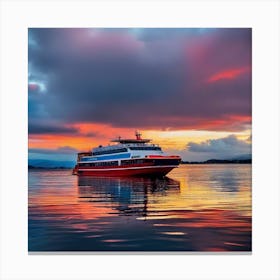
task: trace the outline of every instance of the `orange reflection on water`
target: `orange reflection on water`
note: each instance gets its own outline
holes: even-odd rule
[[[32,171],[30,176],[29,193],[29,217],[34,222],[45,222],[41,226],[55,228],[51,231],[63,238],[65,230],[71,233],[71,238],[77,238],[81,244],[85,242],[84,238],[91,240],[92,248],[106,249],[115,248],[143,248],[148,250],[152,248],[161,248],[171,250],[204,251],[251,251],[251,165],[183,165],[169,173],[170,178],[161,179],[141,178],[101,178],[72,176],[70,171]],[[63,230],[62,234],[58,229]]]

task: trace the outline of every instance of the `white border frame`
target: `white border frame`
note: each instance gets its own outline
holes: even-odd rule
[[[0,279],[7,279],[167,279],[280,279],[279,269],[279,167],[279,52],[279,2],[275,0],[213,1],[130,1],[26,1],[0,0],[1,8],[1,161],[1,239]],[[65,255],[28,255],[27,245],[27,32],[27,27],[253,27],[253,255]]]

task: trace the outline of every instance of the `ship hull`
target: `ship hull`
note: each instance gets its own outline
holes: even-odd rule
[[[166,166],[139,166],[129,167],[107,168],[76,168],[73,170],[73,174],[75,174],[79,176],[87,176],[108,177],[130,176],[163,176],[170,172],[170,171],[175,168],[179,166],[176,165],[170,165]]]

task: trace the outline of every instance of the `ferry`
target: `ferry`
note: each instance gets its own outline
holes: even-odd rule
[[[179,165],[181,161],[180,156],[174,155],[167,155],[164,153],[159,145],[151,143],[151,139],[142,139],[141,134],[136,131],[136,138],[132,139],[123,139],[120,137],[110,141],[116,143],[116,144],[105,146],[100,145],[89,152],[81,152],[77,154],[77,163],[73,170],[73,175],[84,176],[112,177],[125,176],[164,176]]]

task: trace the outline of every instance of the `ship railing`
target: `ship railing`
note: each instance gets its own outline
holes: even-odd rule
[[[127,143],[125,144],[113,145],[105,147],[98,147],[91,150],[94,152],[102,152],[114,150],[119,148],[134,147],[161,147],[157,144],[153,144],[137,143],[130,143],[132,144]]]
[[[109,151],[117,149],[125,148],[127,146],[123,145],[110,145],[112,146],[105,147],[101,147],[93,148],[92,151],[95,152],[102,152]]]
[[[127,147],[140,147],[138,146],[144,147],[142,146],[147,147],[159,147],[159,145],[157,144],[152,144],[138,143],[133,143],[131,144],[126,144]]]

